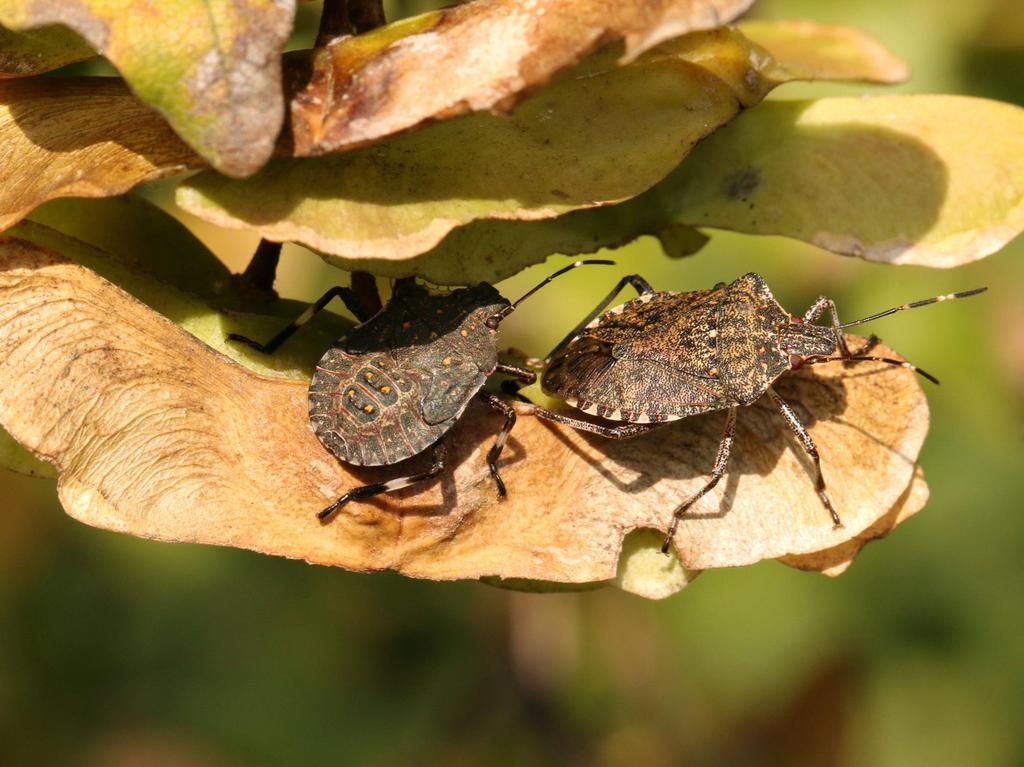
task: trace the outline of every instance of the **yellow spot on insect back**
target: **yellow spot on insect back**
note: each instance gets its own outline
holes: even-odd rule
[[[442,360],[442,364],[447,365],[445,366],[451,365],[452,361],[452,357],[446,357]]]
[[[362,410],[366,413],[369,414],[373,412],[374,412],[374,408],[372,405],[366,404],[368,405],[363,406]]]
[[[391,391],[391,387],[386,385],[380,388],[381,393],[386,395],[390,393]]]

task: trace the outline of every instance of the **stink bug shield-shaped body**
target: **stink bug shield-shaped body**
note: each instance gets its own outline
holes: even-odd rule
[[[594,264],[611,265],[611,260],[579,261],[552,274],[513,304],[487,283],[436,295],[409,279],[397,281],[391,301],[372,317],[364,310],[350,288],[334,287],[265,345],[232,333],[230,337],[269,354],[337,295],[362,323],[333,344],[317,364],[309,389],[309,420],[316,435],[330,452],[347,463],[363,466],[391,465],[416,455],[433,445],[432,466],[425,472],[352,489],[318,514],[322,521],[346,503],[433,479],[444,469],[447,455],[442,439],[477,395],[506,418],[486,460],[501,496],[506,492],[496,464],[517,416],[509,404],[482,389],[489,375],[499,371],[529,384],[535,380],[534,372],[499,363],[495,338],[498,325],[517,305],[556,277],[579,266]]]
[[[452,427],[498,364],[493,331],[485,322],[511,305],[487,283],[437,296],[412,281],[399,282],[388,307],[337,341],[318,362],[309,389],[309,415],[315,434],[334,455],[348,463],[367,467],[393,464],[417,454],[433,444]]]
[[[537,407],[535,415],[611,438],[624,438],[641,434],[659,424],[713,411],[727,410],[725,428],[711,476],[702,488],[674,511],[663,548],[666,552],[683,513],[716,485],[725,472],[732,447],[737,409],[768,395],[815,465],[815,489],[836,526],[842,523],[827,494],[816,445],[790,405],[771,388],[774,381],[787,371],[806,365],[835,361],[856,362],[870,360],[912,368],[932,381],[932,377],[904,361],[851,352],[841,330],[898,311],[979,293],[983,288],[902,305],[854,322],[841,324],[833,300],[821,296],[802,317],[791,315],[777,302],[763,278],[752,272],[727,285],[722,282],[711,289],[683,293],[656,292],[640,276],[625,277],[596,309],[567,336],[546,359],[541,386],[548,393],[605,422],[594,422]],[[639,297],[601,314],[627,282],[639,292]],[[823,327],[812,323],[828,309],[833,324]]]

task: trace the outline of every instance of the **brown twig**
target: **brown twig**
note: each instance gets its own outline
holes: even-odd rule
[[[351,274],[351,288],[363,309],[371,316],[382,310],[382,304],[375,277],[368,272],[356,271]]]
[[[325,0],[316,43],[317,48],[338,37],[360,34],[381,26],[386,23],[382,0]]]
[[[247,288],[257,294],[266,293],[273,294],[277,268],[279,263],[282,247],[282,243],[261,239],[259,244],[252,258],[241,276],[241,280]]]

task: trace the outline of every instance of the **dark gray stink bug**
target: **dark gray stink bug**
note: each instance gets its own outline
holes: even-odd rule
[[[495,336],[499,323],[529,296],[560,275],[582,265],[615,263],[607,260],[578,261],[550,275],[512,304],[487,283],[435,295],[411,279],[398,280],[389,304],[370,318],[349,288],[335,286],[265,345],[233,333],[229,337],[269,354],[337,296],[362,323],[334,343],[317,364],[309,389],[309,419],[321,443],[340,460],[359,466],[390,465],[414,456],[434,444],[432,467],[426,472],[352,489],[318,514],[322,521],[346,503],[433,479],[445,468],[446,452],[442,438],[453,426],[476,395],[505,416],[505,422],[486,458],[500,496],[507,492],[498,471],[497,460],[517,417],[511,405],[482,389],[488,376],[497,371],[531,384],[537,376],[531,371],[498,363]]]
[[[722,441],[708,482],[693,496],[676,508],[662,550],[666,552],[683,513],[716,485],[725,472],[733,440],[737,407],[747,406],[768,395],[815,464],[817,493],[836,526],[842,524],[828,497],[816,445],[792,408],[772,388],[772,383],[785,372],[806,365],[835,361],[854,362],[871,360],[910,368],[937,384],[937,380],[907,362],[868,355],[869,347],[854,353],[847,346],[842,330],[903,310],[981,293],[985,287],[901,305],[853,322],[840,323],[834,301],[822,295],[802,316],[791,315],[777,302],[763,278],[752,272],[727,285],[721,282],[712,289],[681,293],[655,291],[639,275],[626,276],[594,311],[565,337],[543,362],[542,388],[548,393],[608,423],[594,422],[538,407],[535,415],[614,439],[638,435],[662,423],[717,410],[728,410]],[[634,287],[640,296],[601,314],[627,283]],[[831,312],[832,325],[820,326],[812,323],[827,309]]]

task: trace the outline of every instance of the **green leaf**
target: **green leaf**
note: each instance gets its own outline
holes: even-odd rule
[[[1009,104],[960,96],[894,95],[863,98],[831,98],[814,101],[767,102],[708,139],[654,192],[664,204],[674,207],[674,221],[693,226],[725,228],[745,233],[794,237],[838,253],[889,263],[952,267],[996,252],[1024,229],[1024,109]]]
[[[284,117],[280,55],[292,26],[295,0],[236,0],[230,3],[212,3],[207,0],[178,0],[160,3],[131,0],[0,0],[0,24],[19,31],[60,23],[76,31],[117,67],[136,93],[165,116],[177,133],[217,168],[232,175],[248,175],[264,164],[270,156]]]
[[[100,250],[130,270],[139,272],[191,293],[213,305],[225,306],[225,297],[231,305],[227,308],[242,308],[242,303],[232,291],[232,275],[226,266],[182,223],[145,198],[130,193],[119,197],[94,199],[72,198],[54,200],[35,210],[28,219],[71,236]]]
[[[21,32],[0,28],[0,78],[23,77],[44,73],[78,61],[85,60],[96,56],[95,51],[74,32],[64,27],[43,27],[43,28]]]
[[[764,48],[796,79],[819,80],[845,80],[891,84],[906,81],[910,71],[904,62],[879,42],[859,30],[846,26],[822,24],[808,21],[743,21],[738,27],[747,38]]]
[[[47,478],[56,478],[59,474],[53,465],[36,457],[30,451],[23,447],[0,426],[0,467],[26,475]]]

